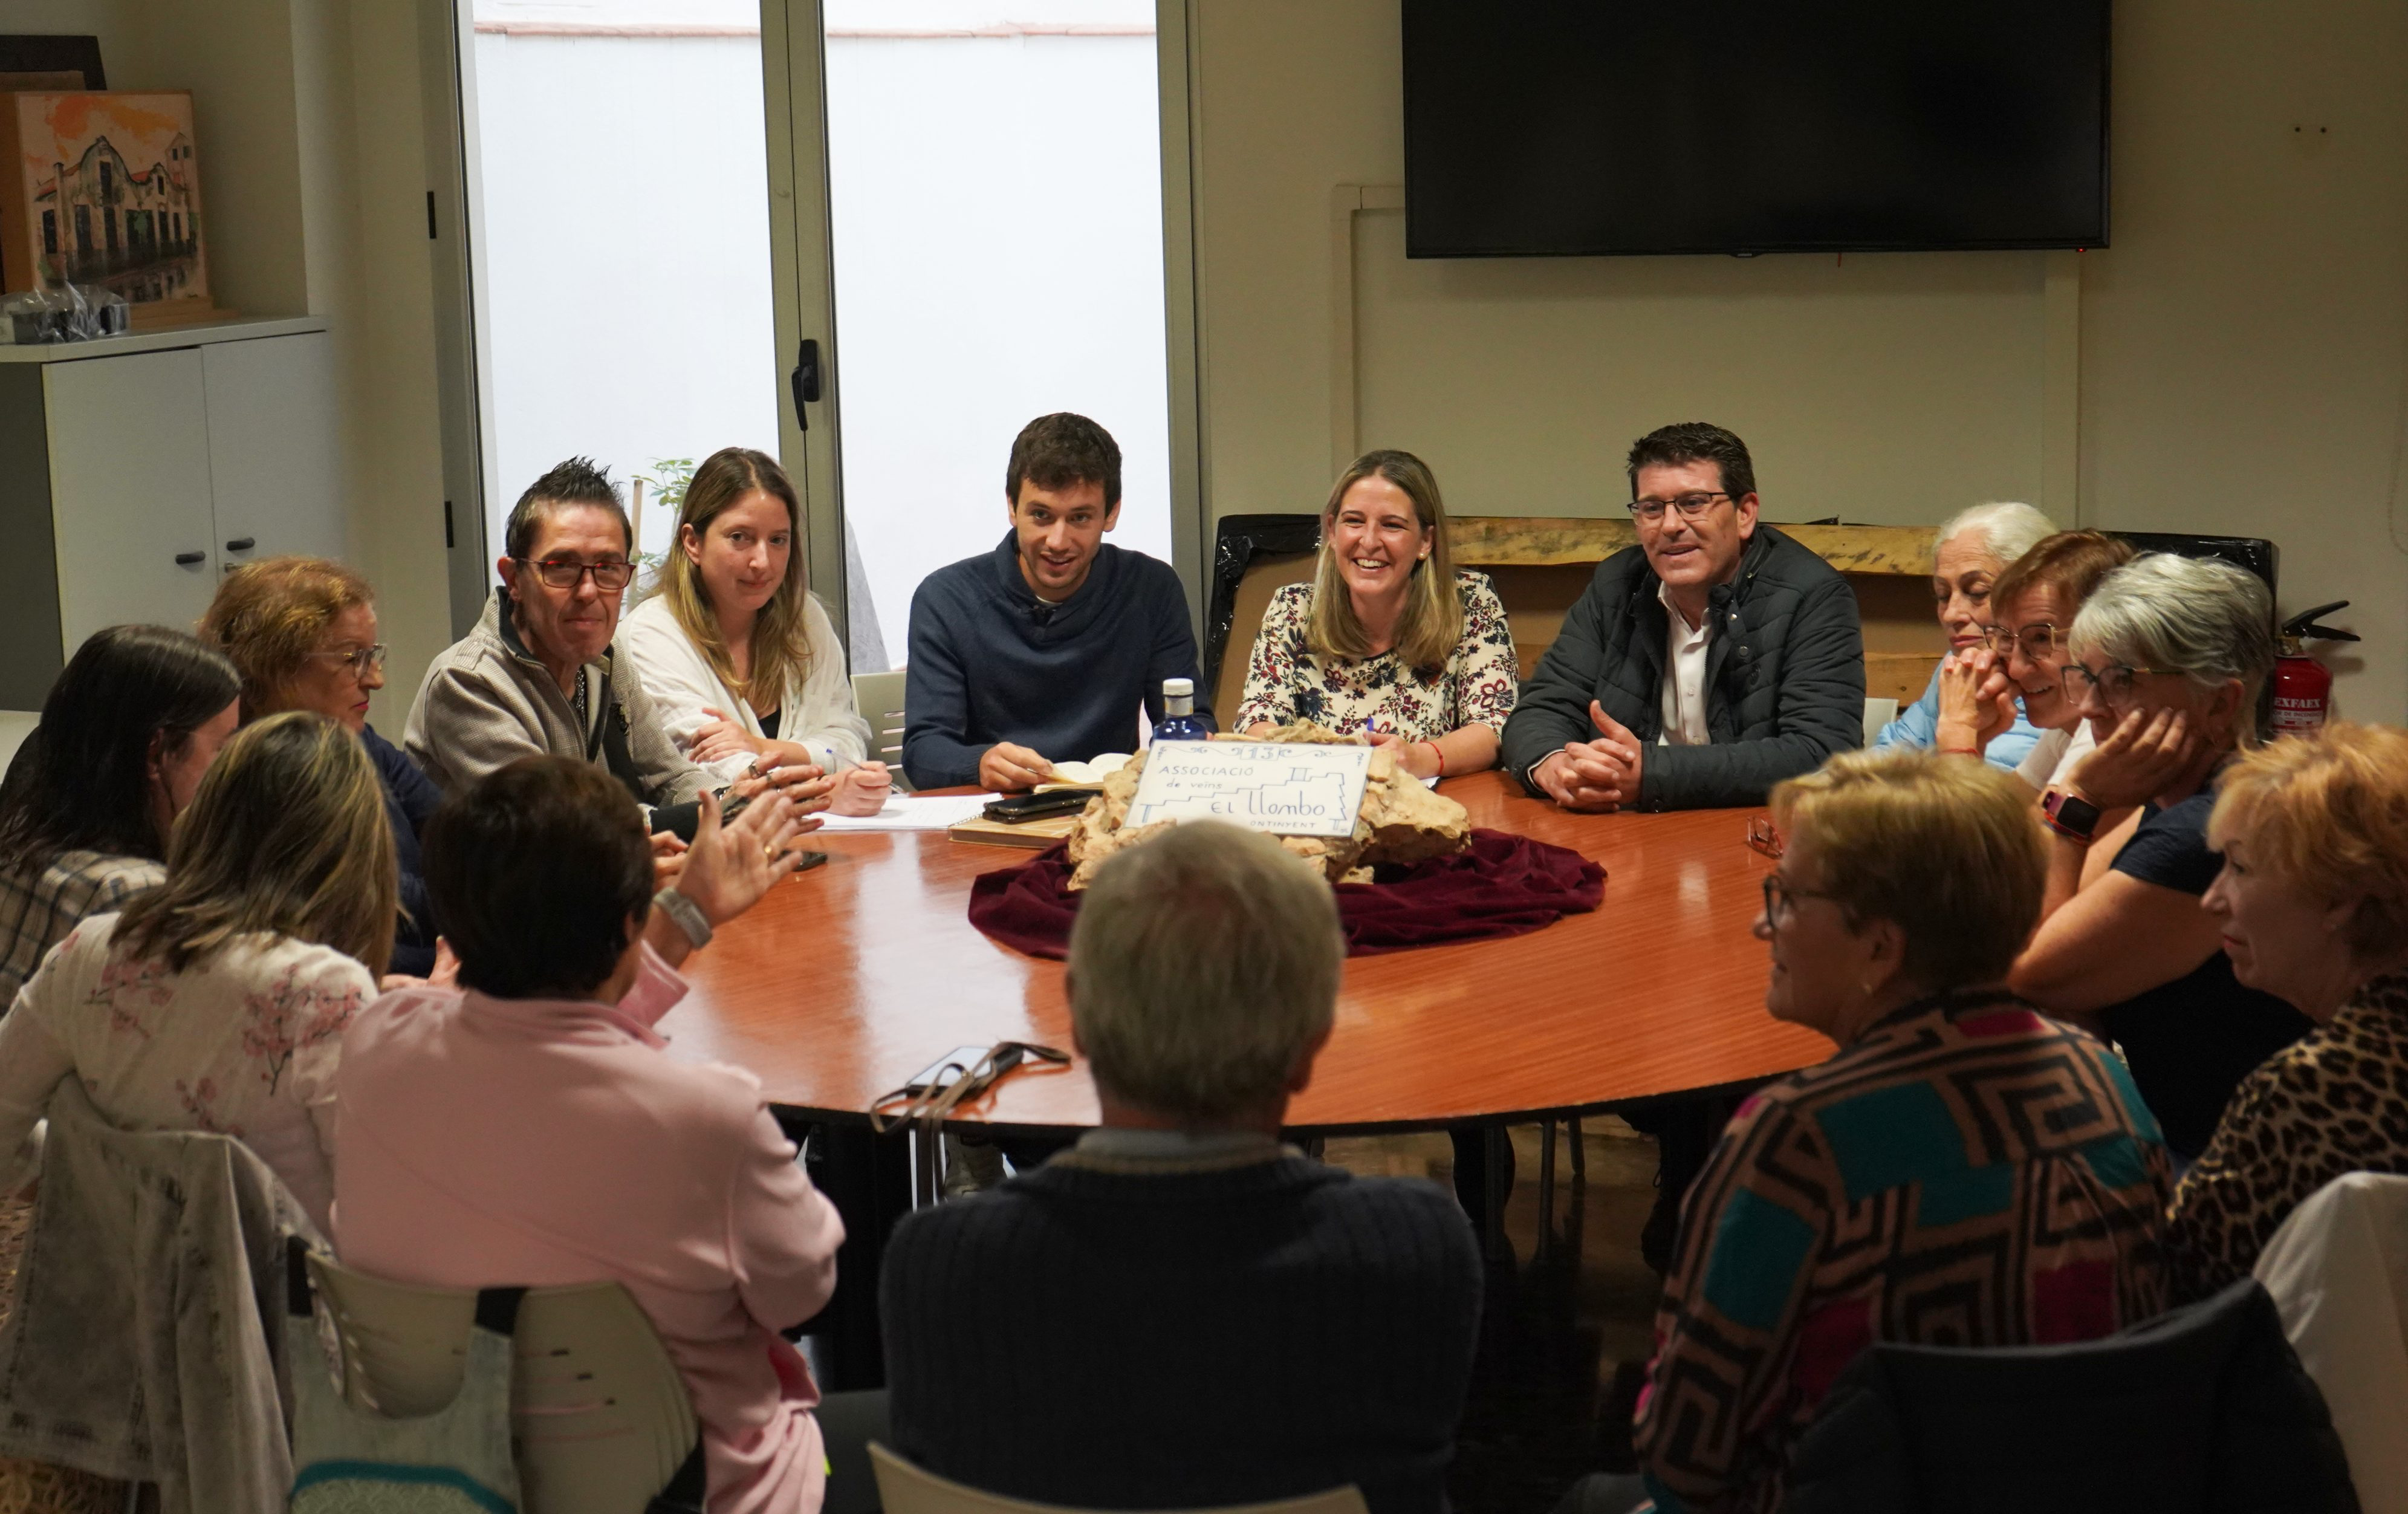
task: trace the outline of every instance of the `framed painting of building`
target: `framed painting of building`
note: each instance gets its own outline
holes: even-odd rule
[[[108,288],[136,306],[187,300],[209,308],[205,226],[189,92],[23,92],[0,96],[0,281],[9,292],[67,281]]]

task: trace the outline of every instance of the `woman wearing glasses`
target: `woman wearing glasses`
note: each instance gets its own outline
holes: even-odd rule
[[[1996,502],[1973,506],[1950,518],[1938,531],[1932,584],[1936,613],[1950,647],[1922,697],[1882,728],[1871,743],[1877,748],[1932,749],[1982,757],[1996,766],[2014,770],[2037,743],[2041,732],[2027,718],[1989,642],[1995,586],[2005,570],[2057,528],[2047,516],[2026,503]]]
[[[395,844],[400,910],[392,954],[393,972],[423,977],[434,967],[436,941],[422,874],[420,837],[442,796],[410,758],[367,725],[369,698],[385,684],[373,590],[362,576],[341,564],[315,556],[281,556],[246,565],[228,574],[200,625],[202,638],[224,651],[241,673],[243,722],[295,709],[322,714],[356,733],[375,765]]]
[[[2014,969],[2014,988],[2054,1014],[2088,1017],[2123,1048],[2134,1076],[2178,1157],[2197,1158],[2238,1084],[2258,1065],[2310,1030],[2310,1021],[2283,1001],[2237,982],[2214,919],[2200,903],[2222,865],[2206,834],[2216,776],[2241,747],[2258,740],[2262,697],[2273,661],[2271,595],[2255,574],[2223,561],[2150,553],[2108,575],[2074,619],[2063,678],[2100,741],[2041,801],[2050,838],[2049,877],[2042,921]],[[2139,823],[2107,867],[2085,869],[2106,812],[2139,807]]]
[[[2120,539],[2087,530],[2057,533],[2029,548],[2004,570],[1990,589],[1988,638],[1993,665],[2010,683],[2030,725],[2042,734],[2015,769],[2035,790],[2045,790],[2096,743],[2063,669],[2071,658],[2070,631],[2078,612],[2107,575],[2134,558],[2135,549]]]
[[[776,460],[758,451],[728,447],[712,454],[695,471],[683,496],[677,532],[652,591],[626,618],[618,644],[639,673],[662,720],[683,753],[723,783],[780,767],[810,766],[834,776],[829,809],[838,815],[876,815],[892,786],[885,765],[867,758],[870,729],[855,710],[844,651],[827,613],[809,589],[798,539],[800,506],[795,488]]]
[[[1314,581],[1276,590],[1254,642],[1235,728],[1255,732],[1302,720],[1394,747],[1404,768],[1426,780],[1481,771],[1495,764],[1501,731],[1515,704],[1518,684],[1513,644],[1503,609],[1486,575],[1452,567],[1439,487],[1426,465],[1408,452],[1376,451],[1358,458],[1333,486],[1323,513],[1321,543]]]
[[[2046,859],[2024,787],[2001,771],[1929,753],[1836,754],[1818,771],[1780,784],[1756,843],[1777,859],[1754,933],[1770,946],[1766,1010],[1835,1043],[1830,1060],[1771,1084],[1742,1104],[1690,1192],[1656,1323],[1658,1347],[1634,1430],[1644,1491],[1665,1507],[1769,1509],[1783,1502],[1792,1448],[1849,1362],[1875,1341],[1998,1347],[2094,1339],[2158,1313],[2164,1290],[2157,1240],[2172,1169],[2146,1111],[2114,1057],[2086,1033],[2042,1017],[2000,984],[2040,911]],[[1568,1507],[1619,1513],[1643,1490],[1598,1481]]]

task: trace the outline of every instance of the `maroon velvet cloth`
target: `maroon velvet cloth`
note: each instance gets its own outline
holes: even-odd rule
[[[1401,870],[1370,885],[1338,885],[1335,890],[1351,956],[1369,955],[1436,944],[1511,936],[1540,929],[1570,913],[1591,912],[1601,902],[1605,870],[1572,851],[1506,832],[1475,829],[1469,851]],[[1066,887],[1072,869],[1059,844],[1024,864],[982,874],[974,880],[968,906],[969,922],[992,939],[1035,957],[1064,959],[1081,895]]]

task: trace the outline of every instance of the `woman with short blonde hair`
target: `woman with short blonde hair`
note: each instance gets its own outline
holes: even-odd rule
[[[2269,1059],[2243,1081],[2175,1197],[2166,1243],[2177,1297],[2202,1297],[2250,1274],[2261,1249],[2289,1213],[2326,1183],[2358,1170],[2408,1175],[2408,733],[2382,727],[2337,723],[2243,752],[2226,771],[2210,817],[2207,839],[2223,856],[2223,868],[2202,900],[2240,982],[2286,1000],[2315,1023],[2315,1030]]]
[[[280,1176],[322,1231],[332,1196],[333,1080],[343,1029],[373,995],[393,938],[396,903],[393,843],[375,768],[358,741],[332,720],[295,711],[251,723],[226,743],[174,830],[165,884],[116,914],[86,918],[46,960],[0,1025],[0,1154],[16,1152],[61,1078],[78,1076],[103,1114],[124,1130],[208,1130],[239,1135]],[[0,1170],[0,1189],[22,1175]]]
[[[1383,449],[1364,454],[1340,476],[1326,502],[1314,581],[1276,590],[1254,644],[1236,728],[1258,731],[1304,720],[1397,748],[1399,761],[1419,777],[1435,778],[1490,768],[1518,690],[1517,663],[1505,613],[1486,575],[1453,568],[1439,487],[1427,466],[1410,453]]]
[[[443,796],[407,754],[385,740],[367,723],[370,698],[384,685],[385,646],[380,642],[374,591],[366,579],[343,563],[315,556],[283,555],[242,566],[227,575],[199,625],[201,638],[223,651],[240,671],[242,717],[246,722],[291,710],[320,714],[355,732],[375,764],[394,840],[400,907],[390,964],[395,973],[423,977],[434,968],[437,941],[423,877],[421,836]]]
[[[808,587],[799,497],[778,461],[752,448],[724,448],[695,469],[681,501],[677,535],[645,598],[624,621],[617,642],[634,665],[681,751],[724,784],[775,767],[811,766],[837,776],[829,810],[838,815],[874,815],[892,787],[885,765],[867,758],[869,728],[855,710],[842,646],[827,613]]]
[[[1639,1464],[1658,1504],[1697,1508],[1778,1507],[1793,1447],[1848,1362],[1877,1341],[1994,1348],[2096,1338],[2158,1313],[2164,1286],[2157,1242],[2172,1170],[2148,1112],[2107,1047],[2014,998],[2001,983],[2041,906],[2045,860],[2026,788],[2009,772],[1934,753],[1840,752],[1815,772],[1779,784],[1749,840],[1776,861],[1754,934],[1770,944],[1769,1013],[1828,1036],[1839,1048],[1828,1060],[1772,1083],[1742,1103],[1689,1193],[1655,1331],[1658,1348],[1635,1427]]]

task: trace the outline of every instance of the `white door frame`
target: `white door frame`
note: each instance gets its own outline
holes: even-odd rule
[[[840,631],[848,635],[839,423],[843,363],[837,326],[826,146],[824,25],[821,0],[761,0],[767,163],[782,462],[805,495],[810,581]],[[1191,0],[1156,0],[1173,564],[1187,594],[1192,623],[1200,630],[1211,542],[1204,471],[1202,356],[1195,266],[1191,111]],[[799,341],[809,337],[820,342],[822,383],[819,400],[807,406],[809,430],[799,427],[789,382]],[[891,658],[901,662],[909,627],[882,627]]]

